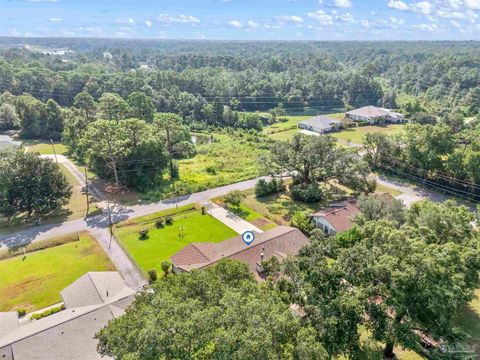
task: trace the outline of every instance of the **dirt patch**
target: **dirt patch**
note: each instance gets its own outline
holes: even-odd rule
[[[263,218],[258,218],[260,219],[253,220],[251,223],[257,227],[261,228],[262,227],[266,225],[270,224],[270,220],[269,222],[268,220]]]
[[[46,280],[44,277],[29,276],[22,280],[23,281],[16,282],[3,289],[2,294],[6,299],[11,299],[15,298],[19,296],[27,290],[33,288],[40,286],[40,284]]]

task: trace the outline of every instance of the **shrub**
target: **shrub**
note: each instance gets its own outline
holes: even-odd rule
[[[201,211],[202,215],[206,215],[207,211],[206,212],[206,207],[204,206],[202,206]]]
[[[32,320],[36,320],[49,316],[65,309],[65,305],[63,304],[60,306],[51,308],[41,313],[38,313],[34,314],[30,317]]]
[[[166,224],[168,225],[172,225],[174,221],[173,217],[169,216],[168,215],[165,219]]]
[[[245,198],[247,196],[238,190],[233,190],[226,194],[224,198],[224,203],[225,203],[233,207],[237,208],[240,206],[241,200]]]
[[[216,175],[217,173],[217,171],[215,167],[211,165],[209,167],[208,165],[205,169],[206,172],[211,175]]]
[[[324,198],[323,191],[317,183],[311,184],[303,184],[293,185],[291,188],[291,194],[293,199],[296,200],[305,202],[309,203],[318,202]]]
[[[164,227],[165,223],[165,219],[163,218],[159,218],[161,219],[157,219],[155,223],[155,224],[157,228],[161,228]]]
[[[297,212],[292,216],[291,223],[292,226],[297,228],[307,235],[309,235],[315,227],[309,215],[309,214],[302,212]]]
[[[161,265],[162,269],[162,272],[163,270],[165,276],[167,276],[169,274],[170,268],[171,265],[169,261],[163,261]]]
[[[151,269],[148,271],[149,281],[151,283],[155,282],[158,278],[157,271],[155,269]]]
[[[21,317],[25,316],[27,312],[28,311],[24,308],[18,308],[17,311],[18,316]]]
[[[145,229],[142,229],[138,232],[141,239],[142,238],[146,238],[149,232],[149,229],[143,228]]]
[[[257,197],[262,197],[266,196],[283,191],[285,188],[282,180],[280,179],[273,179],[270,181],[268,181],[264,179],[260,179],[256,184],[255,189],[255,193]]]

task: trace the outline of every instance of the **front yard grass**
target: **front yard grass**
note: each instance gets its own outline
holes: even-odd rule
[[[389,193],[391,196],[396,197],[404,193],[398,190],[381,184],[377,183],[375,191],[375,193]]]
[[[390,135],[402,131],[404,125],[398,124],[388,124],[390,125],[378,126],[364,126],[347,128],[339,132],[331,133],[332,136],[343,142],[350,142],[358,145],[363,143],[364,136],[368,133],[377,133],[375,132],[384,133]]]
[[[268,219],[264,216],[258,212],[252,209],[242,202],[238,209],[233,208],[229,208],[229,210],[238,216],[254,225],[264,231],[272,229],[279,225]],[[223,197],[219,197],[217,198],[211,200],[219,205],[223,206]],[[247,191],[250,195],[253,191]]]
[[[24,307],[28,312],[43,308],[61,301],[60,291],[89,271],[113,271],[115,268],[103,250],[92,235],[85,233],[81,233],[77,242],[76,235],[72,234],[72,241],[56,246],[28,253],[24,256],[20,255],[0,261],[0,311],[11,311]]]
[[[37,152],[43,155],[53,155],[54,151],[51,143],[47,140],[23,140],[23,144],[26,148],[27,152]],[[55,149],[56,155],[67,155],[67,147],[60,142],[54,142]]]
[[[131,219],[120,223],[115,226],[115,234],[121,244],[135,261],[145,275],[151,269],[156,269],[160,277],[161,275],[161,262],[168,261],[170,257],[187,245],[193,242],[220,242],[236,236],[237,234],[231,229],[208,214],[202,216],[202,211],[198,206],[190,205],[186,205],[178,209],[173,209],[134,219]],[[166,217],[171,215],[173,219],[173,224],[157,228],[155,223],[157,219]],[[140,238],[139,231],[143,229],[149,229],[148,235],[143,239]]]

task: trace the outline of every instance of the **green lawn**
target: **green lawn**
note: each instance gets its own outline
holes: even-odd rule
[[[27,149],[28,152],[37,152],[43,155],[53,155],[54,151],[51,143],[47,140],[23,140],[23,144]],[[66,146],[59,142],[54,142],[55,151],[57,155],[66,155],[67,151]]]
[[[295,212],[299,211],[311,213],[318,211],[320,207],[320,204],[309,204],[292,200],[290,196],[286,193],[281,193],[259,198],[256,197],[252,190],[247,195],[247,197],[243,200],[243,204],[257,213],[278,224],[283,225],[290,225],[291,218]]]
[[[339,132],[332,133],[331,135],[341,141],[345,142],[349,141],[354,144],[362,144],[364,136],[368,133],[372,133],[377,132],[384,133],[389,135],[400,132],[403,128],[403,125],[399,124],[389,124],[391,125],[379,126],[365,126],[349,128],[343,130]]]
[[[477,355],[480,355],[480,289],[476,291],[476,297],[468,306],[465,310],[463,315],[459,322],[462,329],[468,336],[467,343],[472,346],[475,351]]]
[[[297,126],[300,121],[307,119],[312,118],[312,116],[286,116],[287,120],[289,121],[276,123],[264,128],[264,133],[268,134],[279,130],[289,128],[293,126]]]
[[[245,203],[241,203],[239,209],[234,209],[230,208],[230,212],[231,211],[245,220],[251,223],[257,227],[264,231],[269,230],[278,226],[276,223],[268,219],[264,216],[258,212],[249,207]],[[211,200],[219,205],[223,205],[223,197],[219,197],[217,198]],[[251,195],[252,191],[251,190],[246,192]]]
[[[224,224],[209,215],[202,215],[201,210],[197,209],[192,210],[192,204],[179,208],[176,214],[176,210],[172,210],[130,220],[116,225],[115,230],[116,235],[122,245],[130,254],[134,259],[137,264],[145,274],[151,269],[156,269],[159,274],[161,273],[161,263],[168,260],[173,255],[191,242],[220,242],[236,236],[237,234]],[[154,220],[168,215],[172,215],[174,220],[173,225],[167,225],[162,228],[156,228]],[[149,228],[149,233],[146,239],[140,239],[138,231],[145,228]]]
[[[90,234],[84,233],[80,237],[80,241],[69,242],[65,244],[29,253],[0,261],[0,311],[10,311],[19,308],[25,308],[32,311],[60,302],[61,298],[59,292],[87,272],[92,271],[111,271],[116,269],[95,239]]]

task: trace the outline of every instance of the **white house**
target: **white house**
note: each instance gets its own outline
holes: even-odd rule
[[[395,123],[399,123],[404,121],[404,115],[393,111],[389,109],[381,108],[373,106],[366,106],[361,108],[352,110],[345,113],[346,117],[354,121],[367,121],[371,124],[382,123],[386,122]]]
[[[318,116],[312,118],[301,121],[298,124],[298,128],[322,134],[337,130],[343,126],[343,124],[341,121],[331,118],[327,116]]]

